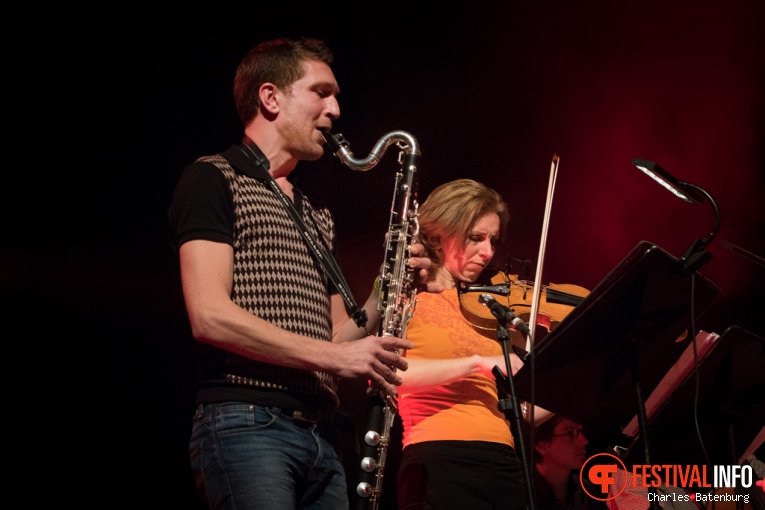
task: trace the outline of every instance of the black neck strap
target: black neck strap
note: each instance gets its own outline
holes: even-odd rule
[[[303,237],[315,256],[320,262],[323,268],[342,296],[344,301],[351,312],[351,316],[358,327],[366,327],[367,317],[366,311],[360,308],[355,301],[334,257],[329,253],[325,252],[308,229],[293,203],[278,185],[269,171],[270,164],[257,146],[253,146],[249,139],[245,139],[243,143],[244,149],[240,146],[240,150],[253,162],[257,170],[269,185],[280,200],[296,224]]]

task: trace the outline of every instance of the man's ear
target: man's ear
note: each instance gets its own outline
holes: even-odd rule
[[[536,443],[534,447],[537,452],[541,455],[544,456],[549,448],[551,442],[547,441],[541,441]]]
[[[279,109],[277,98],[277,91],[276,86],[271,83],[263,83],[259,90],[259,96],[261,108],[264,111],[273,114],[277,113]]]

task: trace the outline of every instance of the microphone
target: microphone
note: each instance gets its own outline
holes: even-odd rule
[[[478,301],[487,306],[495,317],[500,321],[504,320],[509,321],[516,329],[524,334],[524,336],[528,335],[530,331],[528,325],[514,314],[512,310],[501,304],[489,294],[484,293],[479,296]]]

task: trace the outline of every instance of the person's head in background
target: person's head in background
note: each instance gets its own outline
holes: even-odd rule
[[[555,415],[536,427],[534,433],[534,460],[537,470],[553,485],[566,480],[572,471],[580,469],[587,458],[586,448],[588,440],[582,431],[581,425],[558,415]]]

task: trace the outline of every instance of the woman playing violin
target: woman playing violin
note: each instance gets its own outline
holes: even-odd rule
[[[399,510],[426,509],[526,509],[527,501],[523,468],[515,452],[510,423],[498,408],[499,393],[492,369],[496,366],[506,373],[507,369],[500,344],[476,331],[461,313],[457,288],[463,282],[474,282],[494,257],[497,244],[503,236],[509,219],[507,205],[498,193],[473,180],[459,179],[442,185],[435,189],[419,209],[420,240],[432,262],[430,277],[446,289],[441,293],[423,293],[419,295],[415,313],[409,321],[406,335],[414,347],[404,352],[410,368],[401,374],[403,382],[399,388],[398,406],[403,426],[403,451],[397,478]],[[514,375],[523,364],[518,356],[510,353],[511,371]]]

